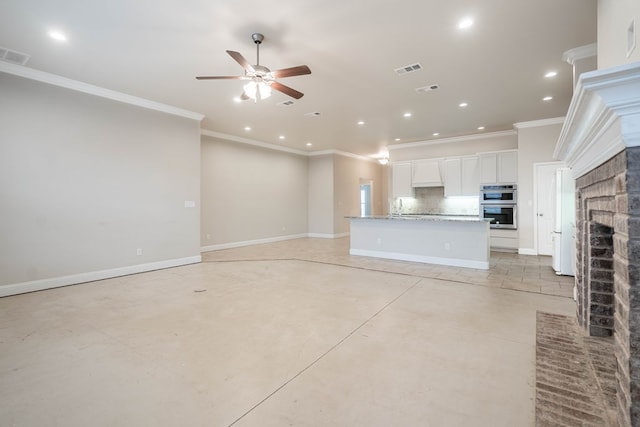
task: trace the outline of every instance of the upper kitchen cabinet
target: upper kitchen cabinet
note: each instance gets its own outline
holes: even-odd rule
[[[476,155],[471,157],[465,157],[461,158],[462,178],[462,195],[469,196],[479,196],[480,185],[479,164],[479,159]]]
[[[392,198],[403,197],[414,197],[414,191],[412,185],[412,164],[407,162],[408,163],[399,163],[391,164],[392,194]]]
[[[447,159],[442,162],[444,179],[444,194],[446,197],[453,196],[479,196],[479,184],[478,156],[471,156],[469,157],[455,158]]]
[[[412,187],[436,187],[443,186],[443,182],[440,170],[440,160],[436,159],[430,159],[426,160],[413,161],[412,180]]]
[[[506,151],[491,153],[483,153],[479,155],[480,183],[483,184],[506,183],[517,183],[517,150]]]

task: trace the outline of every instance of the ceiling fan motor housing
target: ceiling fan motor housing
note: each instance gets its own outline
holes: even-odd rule
[[[256,44],[261,44],[264,39],[264,35],[260,33],[253,33],[251,37]]]

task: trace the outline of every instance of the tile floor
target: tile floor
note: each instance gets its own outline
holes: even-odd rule
[[[574,316],[575,306],[569,297],[572,280],[553,275],[547,258],[494,253],[490,270],[484,271],[348,256],[348,239],[300,239],[284,242],[205,253],[201,264],[197,264],[0,299],[0,425],[15,426],[520,426],[534,425],[534,385],[536,310]]]

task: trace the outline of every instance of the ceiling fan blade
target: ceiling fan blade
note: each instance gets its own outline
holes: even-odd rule
[[[243,91],[241,95],[240,96],[240,100],[247,100],[251,98]]]
[[[249,79],[245,76],[197,76],[196,79],[200,80],[217,79]]]
[[[271,83],[271,88],[272,88],[281,92],[287,95],[296,99],[301,99],[304,95],[304,94],[292,88],[275,81]]]
[[[254,73],[255,73],[255,70],[253,66],[238,52],[227,50],[226,52],[237,62],[247,71]]]
[[[278,70],[270,72],[274,78],[282,78],[296,76],[300,75],[311,74],[311,71],[308,66],[304,65],[293,67]]]

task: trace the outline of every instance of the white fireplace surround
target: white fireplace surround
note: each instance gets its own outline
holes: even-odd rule
[[[628,147],[640,146],[640,61],[616,67],[584,73],[579,78],[569,110],[553,155],[555,159],[564,161],[571,167],[573,175],[576,178],[595,168]]]

